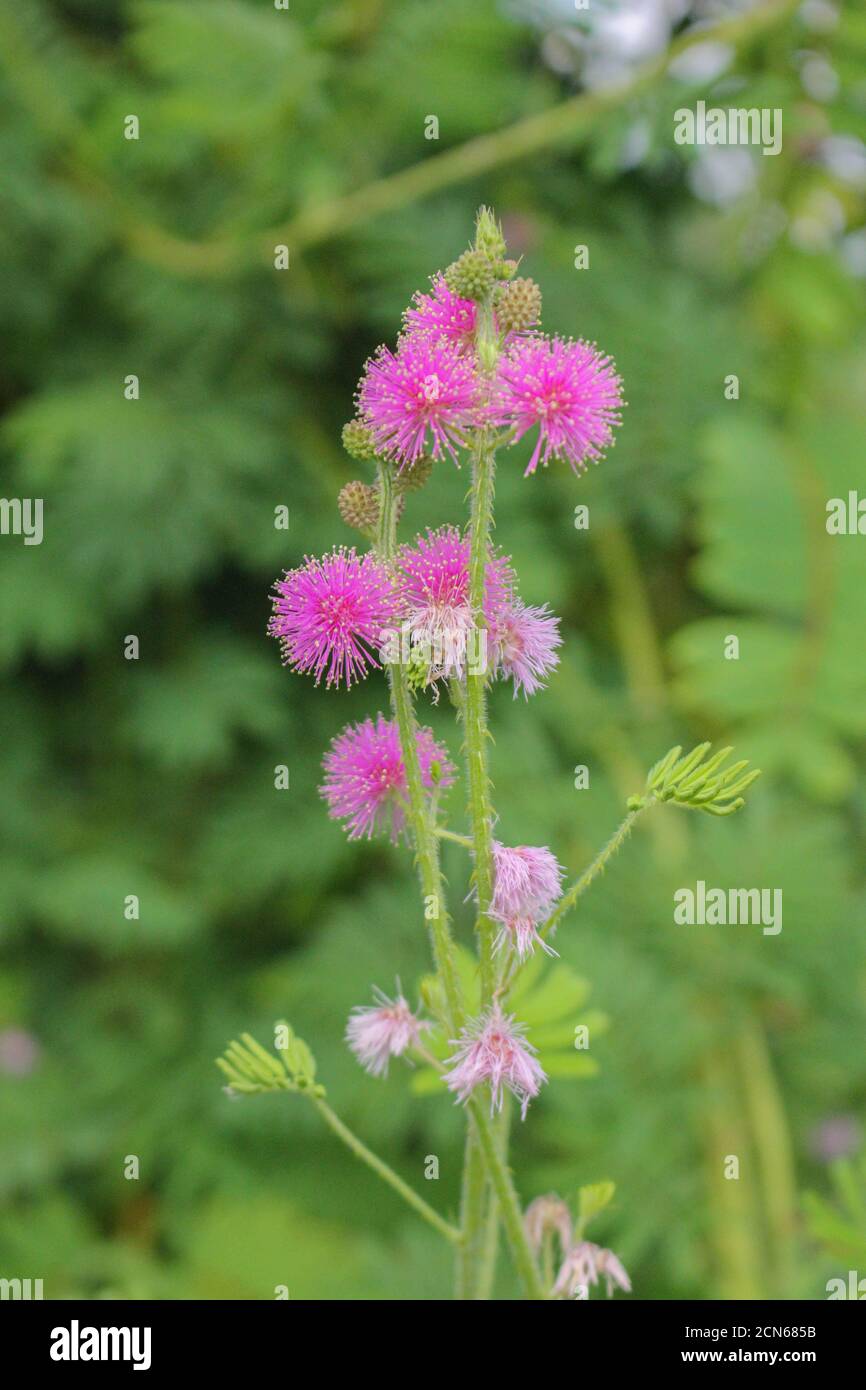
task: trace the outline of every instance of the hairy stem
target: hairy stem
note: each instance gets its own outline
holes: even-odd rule
[[[310,1097],[327,1125],[354,1154],[390,1186],[426,1221],[452,1243],[459,1243],[462,1237],[459,1229],[444,1219],[382,1160],[369,1149],[343,1122],[322,1098]]]
[[[434,959],[445,997],[445,1022],[454,1037],[462,1022],[463,1009],[439,858],[439,846],[426,801],[417,746],[417,721],[404,667],[398,662],[389,665],[388,672],[393,709],[398,731],[406,777],[409,815],[426,916],[429,925]],[[377,545],[380,555],[387,560],[393,559],[396,541],[396,497],[391,466],[384,462],[379,467],[380,510]]]
[[[542,938],[549,935],[595,879],[604,869],[628,836],[635,822],[654,802],[650,801],[638,808],[629,812],[615,832],[580,877],[568,888],[556,908],[539,933]]]
[[[476,1128],[472,1118],[468,1116],[461,1197],[460,1222],[463,1236],[457,1259],[456,1298],[463,1300],[474,1300],[480,1297],[479,1284],[483,1254],[483,1232],[485,1197],[488,1190],[486,1167]]]
[[[525,1233],[520,1205],[505,1157],[500,1151],[493,1125],[486,1110],[483,1097],[475,1096],[468,1102],[477,1127],[480,1144],[501,1211],[503,1223],[515,1266],[527,1297],[533,1300],[544,1300],[546,1296],[543,1284]]]

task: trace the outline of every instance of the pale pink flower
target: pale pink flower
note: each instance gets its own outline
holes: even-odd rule
[[[477,306],[473,300],[459,297],[450,290],[442,276],[438,275],[432,280],[432,291],[428,294],[416,293],[411,307],[406,311],[405,318],[408,330],[427,332],[434,338],[442,338],[462,348],[471,348],[474,344],[477,321]]]
[[[560,897],[564,870],[550,850],[545,847],[522,846],[510,848],[493,841],[494,888],[489,915],[502,924],[496,940],[496,950],[508,944],[512,945],[519,959],[524,959],[538,943],[549,954],[557,954],[538,934],[538,927],[546,921]]]
[[[362,1066],[373,1076],[387,1076],[390,1057],[402,1055],[407,1049],[417,1045],[422,1030],[430,1027],[429,1023],[417,1018],[400,992],[398,983],[398,995],[394,1001],[374,986],[373,993],[376,1004],[372,1007],[354,1007],[348,1021],[346,1031],[346,1041]]]
[[[397,724],[379,714],[375,723],[370,719],[347,727],[333,742],[323,761],[326,778],[320,792],[328,804],[330,818],[344,821],[350,840],[384,831],[396,842],[405,827],[408,792],[406,774]],[[416,738],[422,783],[427,791],[451,785],[455,772],[446,750],[436,742],[430,728],[418,728]]]
[[[455,1092],[459,1101],[465,1102],[478,1086],[489,1082],[491,1087],[491,1112],[501,1109],[506,1086],[521,1103],[521,1117],[525,1118],[529,1100],[537,1096],[547,1077],[536,1058],[536,1049],[523,1038],[523,1026],[515,1024],[513,1016],[504,1015],[498,1001],[481,1018],[462,1030],[460,1039],[453,1041],[458,1050],[447,1062],[452,1069],[445,1079],[448,1087]]]
[[[367,675],[368,668],[380,665],[373,653],[378,650],[382,633],[396,621],[397,603],[392,581],[386,568],[371,552],[359,557],[354,549],[339,548],[321,558],[306,558],[303,566],[288,572],[274,584],[273,613],[267,632],[280,640],[283,662],[298,672],[314,674],[317,685],[324,675],[328,686],[344,683],[348,686]]]
[[[428,681],[464,675],[467,665],[474,669],[486,669],[490,662],[489,655],[481,645],[487,641],[486,629],[474,635],[477,649],[470,648],[470,635],[473,631],[469,570],[470,541],[454,526],[444,526],[416,538],[414,546],[402,546],[398,558],[399,575],[398,587],[413,645],[424,653],[428,664]],[[486,564],[483,611],[486,624],[498,631],[513,605],[514,573],[505,557],[492,555]]]
[[[497,674],[504,678],[513,678],[515,699],[521,690],[527,698],[541,688],[546,677],[559,663],[557,648],[563,643],[559,631],[559,620],[546,605],[532,608],[515,599],[513,604],[503,609],[492,626],[490,634]]]
[[[456,450],[460,445],[462,432],[473,427],[480,418],[482,388],[472,359],[453,343],[421,333],[409,333],[400,340],[396,354],[384,346],[368,363],[358,391],[358,413],[372,431],[377,451],[394,459],[403,470],[428,452],[435,460],[446,451],[456,460]]]
[[[553,1192],[536,1198],[529,1205],[524,1214],[524,1228],[530,1245],[536,1254],[540,1252],[546,1236],[556,1234],[564,1256],[570,1250],[572,1238],[572,1224],[570,1212],[565,1202]]]
[[[628,1275],[618,1258],[609,1250],[587,1241],[581,1241],[570,1249],[559,1271],[553,1290],[554,1297],[573,1297],[579,1288],[585,1288],[597,1284],[600,1276],[605,1277],[607,1296],[611,1298],[615,1285],[626,1292],[631,1292],[631,1283]]]
[[[597,461],[613,439],[613,428],[620,423],[621,381],[611,360],[587,343],[533,335],[512,345],[500,360],[491,413],[498,423],[514,429],[516,441],[537,425],[540,433],[524,475],[534,474],[540,460],[546,466],[551,457],[566,459],[577,473],[584,470],[588,460]]]

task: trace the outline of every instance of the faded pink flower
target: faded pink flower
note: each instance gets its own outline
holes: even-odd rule
[[[530,1246],[537,1255],[540,1251],[546,1236],[556,1234],[564,1256],[570,1250],[572,1238],[572,1225],[570,1212],[565,1202],[553,1192],[536,1198],[528,1206],[524,1215],[524,1227]]]
[[[546,921],[560,897],[564,870],[550,850],[545,847],[522,846],[510,848],[493,841],[494,888],[489,915],[502,924],[496,940],[496,950],[508,944],[512,945],[519,959],[524,959],[538,943],[549,954],[557,954],[538,934],[538,927]]]
[[[613,439],[613,428],[620,423],[621,383],[612,361],[587,343],[535,335],[512,345],[500,360],[492,411],[497,423],[514,428],[516,440],[538,425],[538,440],[524,475],[534,474],[540,460],[545,467],[551,457],[566,459],[577,474],[585,469],[588,460],[597,461]]]
[[[395,593],[388,571],[371,552],[359,557],[354,549],[339,548],[319,559],[307,557],[303,566],[288,572],[274,584],[273,614],[268,627],[269,634],[279,639],[284,663],[300,673],[314,673],[317,685],[324,675],[328,686],[344,683],[348,686],[367,675],[368,668],[380,665],[373,653],[378,649],[382,632],[395,621],[397,609]]]
[[[393,1001],[377,988],[373,987],[374,1007],[355,1007],[349,1017],[345,1034],[348,1045],[366,1071],[374,1076],[387,1076],[390,1057],[402,1055],[407,1049],[417,1044],[422,1030],[430,1027],[429,1023],[417,1018],[400,992],[398,983],[398,996]]]
[[[319,791],[328,804],[330,819],[342,820],[351,840],[386,831],[395,843],[404,829],[407,783],[397,724],[379,714],[375,723],[370,719],[348,727],[334,739],[323,761],[326,779]],[[417,746],[423,786],[431,791],[435,786],[447,787],[453,782],[455,769],[443,747],[436,742],[430,729],[421,727],[417,732]]]
[[[587,1241],[582,1241],[570,1249],[558,1274],[553,1290],[553,1295],[564,1298],[574,1296],[578,1289],[597,1284],[600,1274],[606,1279],[607,1296],[611,1298],[615,1285],[626,1292],[631,1292],[631,1283],[628,1275],[618,1258],[609,1250]]]
[[[460,433],[478,423],[482,389],[472,360],[454,343],[422,333],[409,333],[400,340],[396,354],[384,346],[368,361],[358,394],[358,413],[372,430],[377,450],[396,460],[402,468],[415,463],[425,452],[438,459],[447,450],[456,461],[456,449],[460,444]]]
[[[477,306],[473,300],[462,298],[452,292],[441,275],[437,275],[432,282],[432,290],[430,294],[416,293],[411,307],[406,311],[405,318],[408,329],[414,332],[428,332],[432,337],[445,339],[461,348],[468,348],[474,345],[477,320]]]
[[[428,664],[428,680],[464,675],[467,665],[473,669],[486,669],[488,662],[486,650],[480,645],[488,640],[486,631],[476,635],[478,649],[474,650],[468,645],[473,623],[470,601],[469,559],[471,542],[452,526],[444,526],[416,538],[414,546],[401,548],[398,560],[400,575],[398,586],[413,645],[422,651]],[[513,606],[514,573],[504,556],[491,556],[485,570],[484,616],[487,624],[498,629]]]
[[[556,649],[563,643],[559,631],[559,620],[547,606],[531,607],[516,599],[513,604],[503,609],[492,626],[490,635],[493,643],[493,659],[499,676],[513,679],[515,699],[521,690],[527,698],[541,688],[547,675],[558,665],[559,657]]]
[[[456,1093],[459,1101],[465,1102],[476,1087],[489,1081],[491,1088],[491,1112],[501,1109],[505,1086],[515,1095],[521,1104],[521,1118],[525,1118],[529,1100],[537,1096],[547,1077],[536,1058],[536,1049],[524,1040],[522,1026],[515,1024],[513,1016],[503,1014],[498,1001],[481,1018],[462,1030],[460,1039],[453,1041],[458,1050],[446,1063],[453,1069],[445,1078],[447,1086]]]

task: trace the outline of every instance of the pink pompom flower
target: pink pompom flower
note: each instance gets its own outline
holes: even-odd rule
[[[402,1056],[408,1049],[418,1044],[422,1030],[430,1027],[429,1023],[417,1018],[400,992],[398,983],[397,999],[391,1000],[375,986],[373,992],[376,1006],[358,1006],[353,1009],[348,1020],[345,1035],[348,1045],[366,1071],[373,1076],[386,1076],[391,1056]]]
[[[380,665],[373,652],[378,650],[382,633],[396,621],[397,603],[393,583],[387,570],[371,552],[359,557],[354,549],[339,548],[319,559],[307,557],[303,566],[288,572],[274,584],[273,613],[267,631],[281,642],[283,662],[298,672],[314,674],[317,685],[324,675],[328,686],[344,683],[348,686],[367,675],[368,669]]]
[[[358,412],[372,432],[377,450],[395,460],[402,469],[413,464],[427,451],[436,460],[446,451],[455,459],[461,433],[479,423],[482,389],[473,360],[454,343],[417,331],[401,338],[396,353],[384,346],[368,363],[358,391]]]
[[[597,461],[613,439],[613,429],[621,422],[621,381],[612,362],[588,343],[534,335],[516,343],[501,357],[491,412],[499,424],[513,427],[516,440],[538,425],[538,439],[524,476],[534,473],[540,460],[545,467],[551,457],[566,459],[577,474],[585,470],[588,460]]]
[[[521,846],[510,848],[493,841],[494,887],[489,915],[502,925],[496,940],[496,950],[510,943],[521,961],[539,944],[549,954],[557,954],[538,934],[538,927],[546,921],[560,897],[564,870],[550,850],[545,847]]]
[[[491,629],[495,667],[500,677],[513,679],[515,699],[522,690],[526,698],[541,688],[547,675],[559,664],[557,649],[562,643],[559,628],[559,618],[545,605],[540,607],[523,605],[518,599],[503,608],[497,615]]]
[[[409,332],[425,332],[436,338],[444,339],[463,349],[471,349],[474,345],[477,322],[477,305],[473,300],[460,297],[452,292],[441,275],[437,275],[432,282],[432,291],[428,294],[417,292],[404,317]]]
[[[469,557],[471,543],[453,526],[444,526],[417,538],[413,547],[403,546],[398,557],[399,574],[398,587],[413,648],[422,653],[428,669],[428,681],[464,675],[467,667],[474,672],[488,670],[487,629],[474,634],[476,642],[469,645],[474,631],[470,599]],[[486,566],[483,611],[487,627],[498,629],[513,606],[514,574],[506,558],[492,555]]]
[[[397,725],[380,713],[375,723],[370,718],[348,727],[334,739],[323,761],[325,777],[320,793],[328,804],[330,818],[342,821],[350,839],[369,838],[385,830],[395,843],[405,828],[406,817],[407,781]],[[445,749],[436,742],[430,729],[420,728],[416,737],[422,782],[427,790],[452,785],[455,771]]]
[[[547,1077],[536,1058],[536,1049],[523,1038],[523,1026],[515,1024],[513,1016],[504,1015],[498,1001],[481,1018],[462,1030],[460,1039],[453,1041],[458,1050],[446,1063],[453,1069],[445,1077],[447,1086],[456,1093],[458,1101],[465,1102],[477,1087],[489,1081],[491,1089],[491,1114],[502,1107],[504,1090],[507,1086],[521,1104],[521,1118],[525,1118],[530,1099],[536,1097]]]

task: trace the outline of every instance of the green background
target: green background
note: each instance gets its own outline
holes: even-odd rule
[[[455,1210],[463,1118],[447,1096],[418,1097],[400,1064],[385,1085],[362,1074],[341,1042],[347,1011],[399,974],[410,991],[428,963],[409,856],[382,843],[349,846],[317,797],[322,750],[345,723],[386,707],[380,676],[345,695],[284,672],[266,630],[272,579],[303,556],[352,539],[335,512],[337,490],[359,471],[338,444],[365,356],[394,333],[409,297],[467,245],[477,204],[492,203],[545,298],[546,329],[593,339],[617,359],[629,401],[616,449],[579,482],[560,464],[524,481],[525,444],[500,460],[496,538],[517,565],[526,602],[549,602],[565,619],[562,666],[529,705],[494,691],[492,767],[504,841],[549,845],[574,873],[612,832],[650,764],[672,744],[722,739],[765,770],[742,814],[722,822],[670,807],[654,811],[558,935],[557,945],[609,1022],[591,1046],[595,1077],[552,1082],[515,1135],[514,1160],[523,1198],[611,1178],[617,1196],[591,1232],[624,1260],[639,1298],[824,1297],[825,1280],[866,1262],[866,1182],[849,1173],[846,1217],[826,1158],[858,1147],[866,1103],[864,923],[866,537],[827,535],[825,502],[864,484],[863,178],[828,158],[828,135],[866,136],[866,15],[857,7],[762,5],[728,35],[736,48],[720,78],[626,73],[622,88],[594,87],[581,61],[581,21],[571,7],[440,0],[293,2],[288,14],[257,0],[70,0],[0,7],[3,496],[45,498],[44,544],[0,536],[0,1277],[43,1277],[46,1297],[269,1298],[280,1283],[296,1298],[443,1298],[450,1291],[450,1252],[337,1144],[298,1097],[228,1101],[212,1060],[242,1028],[267,1041],[282,1016],[310,1043],[336,1111],[444,1212]],[[751,182],[722,204],[706,194],[706,152],[673,144],[674,110],[700,99],[783,109],[783,153],[751,152]],[[672,892],[700,878],[712,886],[782,888],[785,928],[674,926]],[[408,506],[404,532],[462,517],[467,479],[446,461]],[[463,850],[446,847],[460,937],[470,936]],[[445,705],[423,716],[460,753]],[[460,786],[448,798],[454,828],[466,823]],[[422,1182],[425,1155],[440,1157],[439,1184]],[[740,1181],[722,1179],[725,1154],[740,1156]],[[273,269],[274,245],[290,246],[290,270]],[[276,765],[290,766],[290,791],[274,790]],[[740,660],[723,659],[725,635],[739,636]],[[590,506],[589,530],[574,529],[575,504]],[[123,918],[129,893],[141,897],[140,921]],[[126,115],[139,116],[140,139],[122,138]],[[124,660],[126,635],[139,636],[140,660]],[[135,373],[141,399],[124,400],[124,377]],[[125,1156],[139,1156],[140,1179],[124,1178]],[[576,766],[590,768],[590,788],[574,790]],[[589,247],[589,269],[574,269],[575,246]],[[727,375],[739,376],[739,400],[724,399]]]

